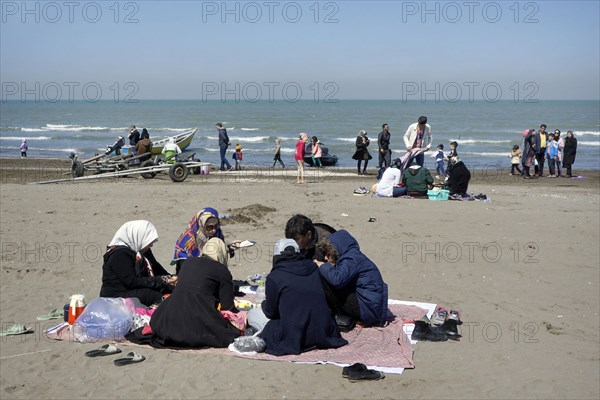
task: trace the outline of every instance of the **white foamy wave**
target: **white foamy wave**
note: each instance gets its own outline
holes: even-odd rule
[[[295,151],[295,149],[293,148],[281,148],[281,152],[284,153],[294,153]]]
[[[600,141],[595,142],[589,141],[578,141],[578,145],[591,146],[600,146]]]
[[[92,131],[110,131],[113,129],[109,127],[83,126],[79,125],[64,125],[46,124],[45,129],[52,131],[67,131],[71,132]]]
[[[600,132],[596,131],[574,131],[574,135],[577,136],[600,136]],[[563,132],[562,134],[561,132],[561,136],[562,138],[564,133],[565,136],[564,137],[566,137],[566,132]]]
[[[353,142],[353,144],[356,140],[356,138],[334,138],[334,140],[345,142]]]
[[[241,142],[260,142],[265,140],[269,138],[269,136],[264,136],[244,137],[239,137],[235,136],[237,137],[230,137],[230,141]]]
[[[459,152],[459,156],[460,158],[461,154],[472,155],[487,157],[508,157],[510,154],[510,152],[470,152],[462,151],[464,152]]]
[[[69,153],[74,152],[78,152],[79,150],[71,148],[61,149],[63,148],[42,148],[34,147],[30,146],[28,152],[30,153],[34,153],[39,151],[52,152],[64,152]],[[19,150],[20,148],[21,147],[9,146],[0,146],[0,150]]]
[[[15,140],[22,141],[20,140],[25,139],[28,141],[38,141],[49,140],[52,138],[50,137],[45,136],[31,137],[22,137],[6,136],[2,136],[4,137],[0,137],[0,139],[5,140]]]
[[[469,144],[480,143],[495,144],[506,143],[510,143],[513,141],[509,140],[489,140],[469,139],[449,139],[449,142],[455,141],[460,144]]]
[[[242,131],[258,131],[261,129],[257,128],[241,128]]]
[[[47,129],[37,128],[21,128],[20,130],[24,132],[45,132],[49,131]]]
[[[205,151],[212,152],[218,152],[221,150],[217,147],[218,148],[210,148],[206,147],[202,149]]]

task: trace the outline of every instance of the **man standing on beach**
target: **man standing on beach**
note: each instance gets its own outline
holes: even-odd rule
[[[216,128],[218,131],[218,140],[220,151],[221,165],[220,170],[223,171],[225,170],[225,166],[227,166],[227,172],[233,168],[227,160],[226,155],[227,149],[230,143],[226,129],[223,127],[222,123],[217,123]]]
[[[414,123],[409,126],[404,136],[404,142],[408,151],[419,148],[425,149],[424,151],[415,156],[415,161],[419,166],[423,166],[424,162],[424,156],[423,152],[427,151],[430,149],[432,141],[431,128],[429,124],[427,124],[427,116],[420,116],[417,123]]]
[[[378,168],[380,171],[384,163],[386,168],[391,165],[391,151],[389,147],[391,135],[389,131],[389,127],[388,124],[382,124],[382,132],[379,133],[378,138],[379,155]]]
[[[136,153],[136,148],[137,144],[140,139],[140,134],[135,125],[131,125],[133,126],[130,126],[130,132],[128,137],[130,142],[130,152],[135,155]]]
[[[538,134],[536,138],[536,153],[535,157],[537,161],[538,165],[534,167],[534,171],[539,177],[543,177],[544,166],[546,154],[546,150],[548,139],[548,134],[546,131],[546,124],[541,124]]]

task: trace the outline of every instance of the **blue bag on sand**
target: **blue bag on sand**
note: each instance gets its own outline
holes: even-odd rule
[[[108,340],[122,340],[127,333],[132,329],[135,312],[135,308],[134,299],[122,298],[105,298],[101,297],[95,299],[87,305],[83,312],[77,319],[73,325],[73,332],[76,340],[82,342],[94,342]]]

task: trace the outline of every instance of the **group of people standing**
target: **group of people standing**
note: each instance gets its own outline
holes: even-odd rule
[[[561,136],[561,131],[558,129],[550,133],[546,132],[547,125],[541,124],[539,130],[532,129],[526,130],[523,134],[523,149],[522,152],[518,145],[513,146],[511,154],[511,175],[515,175],[515,170],[526,179],[531,179],[533,176],[544,177],[544,170],[545,160],[548,160],[549,179],[563,176],[561,166],[566,169],[566,178],[572,177],[572,166],[575,162],[577,147],[577,140],[570,129],[563,140]],[[530,170],[533,165],[534,169],[534,174],[532,175]],[[521,162],[523,170],[518,167]]]
[[[108,246],[104,258],[101,297],[137,297],[143,305],[155,306],[148,327],[141,328],[127,336],[131,340],[160,347],[226,347],[245,330],[229,322],[232,315],[238,313],[234,300],[235,292],[232,276],[227,265],[236,248],[236,242],[226,245],[217,210],[205,207],[194,215],[187,228],[176,242],[172,264],[176,266],[176,274],[168,274],[152,253],[151,248],[158,238],[156,228],[148,221],[130,221],[121,226]],[[306,216],[297,213],[289,219],[285,228],[285,238],[278,241],[274,247],[272,269],[266,279],[266,298],[247,314],[248,330],[255,332],[266,343],[265,352],[275,355],[296,354],[316,348],[337,348],[348,343],[340,334],[337,320],[340,316],[360,322],[364,326],[383,326],[387,320],[387,287],[376,265],[361,252],[357,240],[344,230],[337,231],[325,224],[315,224]]]

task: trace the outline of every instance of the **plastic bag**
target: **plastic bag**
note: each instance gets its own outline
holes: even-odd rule
[[[94,300],[88,304],[82,314],[78,317],[73,326],[74,337],[77,341],[84,342],[94,342],[106,340],[122,340],[127,333],[132,329],[135,312],[135,305],[133,299],[123,298],[105,298],[101,297]]]
[[[234,338],[234,342],[229,345],[229,350],[240,353],[252,353],[263,352],[266,346],[265,341],[261,338],[257,336],[242,336],[235,339]]]

